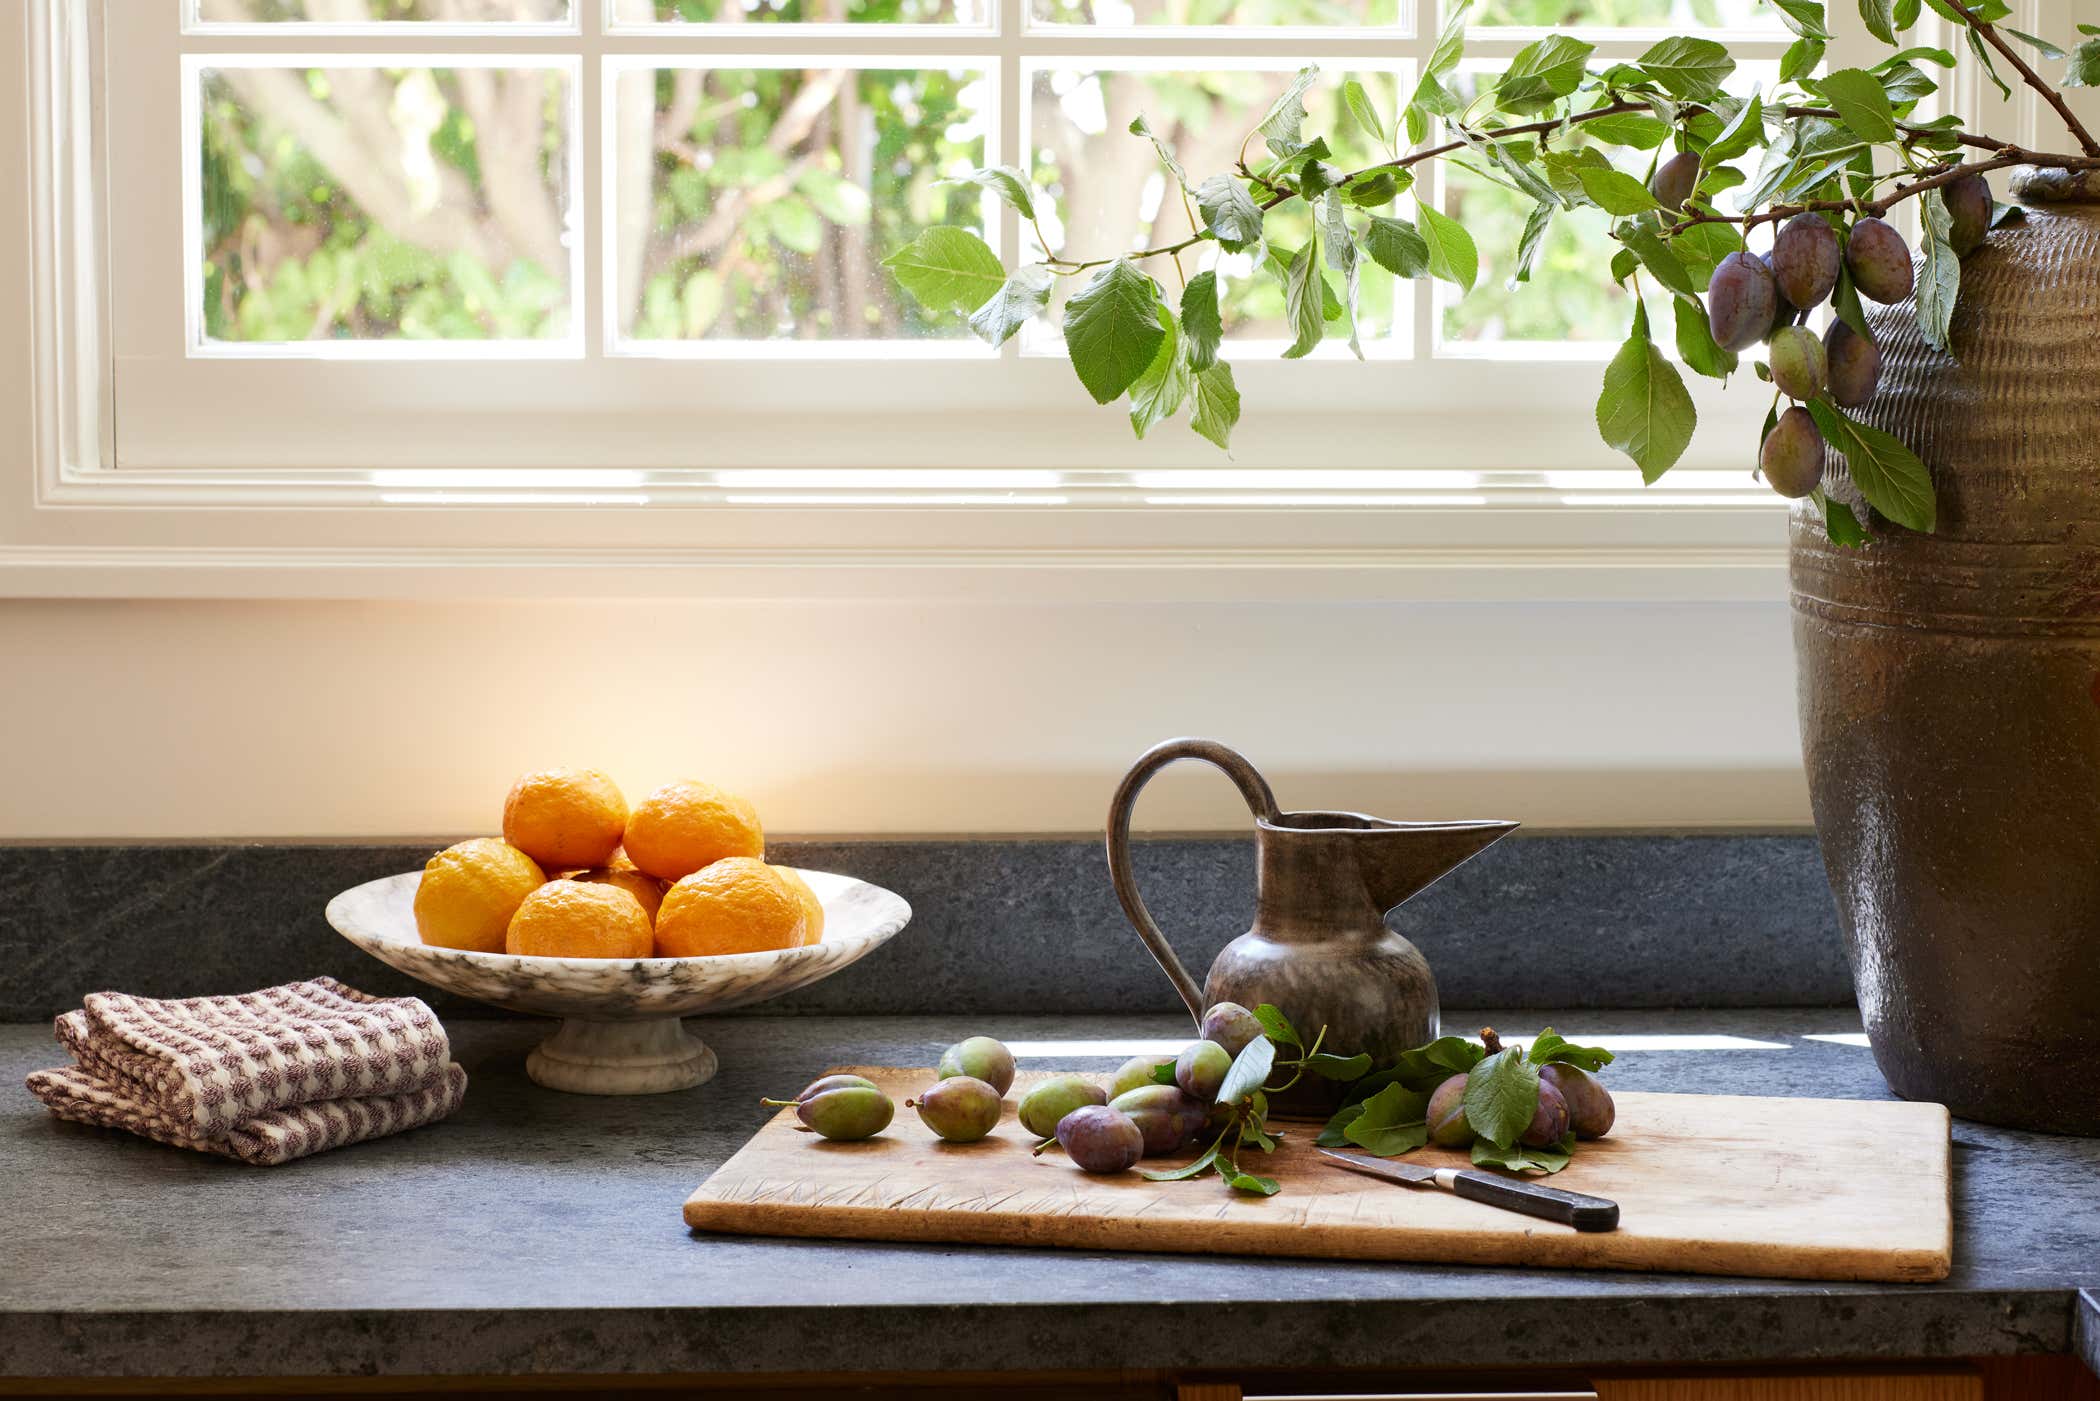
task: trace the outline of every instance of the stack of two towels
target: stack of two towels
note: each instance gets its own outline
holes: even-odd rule
[[[89,994],[82,1009],[58,1017],[55,1033],[77,1064],[30,1074],[27,1087],[55,1113],[66,1119],[121,1129],[170,1145],[216,1153],[267,1166],[434,1122],[458,1109],[466,1088],[465,1070],[450,1059],[449,1038],[429,1007],[417,998],[376,998],[324,977],[242,995],[163,1000],[112,993]]]

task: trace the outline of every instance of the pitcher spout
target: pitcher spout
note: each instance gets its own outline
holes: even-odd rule
[[[1367,889],[1381,912],[1390,912],[1520,826],[1515,821],[1462,821],[1456,822],[1397,824],[1388,830],[1367,832],[1359,839],[1366,849],[1362,862]]]
[[[1294,836],[1343,847],[1352,855],[1367,895],[1380,914],[1399,906],[1520,826],[1514,821],[1395,822],[1354,813],[1301,811],[1282,813],[1260,824],[1281,839],[1280,846],[1290,847]]]

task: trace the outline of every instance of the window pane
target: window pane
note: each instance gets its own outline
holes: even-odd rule
[[[1784,31],[1776,7],[1757,0],[1482,0],[1472,23],[1482,26],[1508,25],[1545,28],[1598,27],[1668,28],[1679,31],[1706,28]]]
[[[561,24],[571,20],[573,0],[194,0],[195,19],[207,24],[308,23],[358,27],[375,23],[431,23],[451,26],[518,23]]]
[[[880,262],[929,227],[946,223],[985,232],[986,197],[974,186],[942,183],[984,163],[989,81],[977,69],[885,70],[844,68],[619,69],[615,255],[621,332],[641,340],[817,340],[969,337],[965,313],[929,311],[902,291]]]
[[[1170,26],[1248,28],[1283,27],[1386,26],[1399,24],[1409,0],[1029,0],[1029,20],[1036,25],[1093,25],[1115,28]]]
[[[1028,115],[1031,173],[1036,188],[1051,197],[1039,211],[1045,234],[1062,256],[1089,259],[1178,241],[1200,227],[1147,141],[1128,132],[1132,119],[1143,114],[1151,130],[1174,149],[1193,182],[1233,169],[1243,140],[1291,78],[1290,71],[1237,69],[1202,72],[1061,67],[1032,72]],[[1214,266],[1219,270],[1228,337],[1241,340],[1287,340],[1282,282],[1248,253],[1225,254],[1208,242],[1180,255],[1185,273]],[[1306,134],[1324,136],[1335,150],[1330,163],[1350,171],[1389,157],[1341,113],[1340,87],[1351,76],[1363,82],[1387,120],[1396,109],[1398,80],[1392,73],[1327,71],[1306,98]],[[1390,274],[1365,259],[1360,270],[1360,335],[1367,342],[1405,331],[1404,299]],[[1312,218],[1303,205],[1295,202],[1270,212],[1264,229],[1271,246],[1286,258],[1311,235]],[[1170,289],[1175,269],[1166,259],[1154,259],[1147,268]],[[1061,278],[1050,318],[1054,324],[1063,298],[1085,279]],[[1325,275],[1339,297],[1343,278],[1330,268]],[[1347,326],[1330,322],[1330,334],[1346,340]],[[1258,138],[1249,147],[1250,163],[1263,151]],[[1354,213],[1353,222],[1361,228],[1368,214]]]
[[[569,225],[569,75],[562,69],[513,67],[292,68],[221,64],[200,72],[199,244],[203,261],[201,323],[206,340],[247,342],[538,339],[563,338],[570,330],[573,232]]]
[[[981,27],[989,23],[989,0],[614,0],[615,25],[721,23],[856,23],[955,24]]]

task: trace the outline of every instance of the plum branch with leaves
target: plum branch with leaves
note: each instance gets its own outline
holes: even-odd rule
[[[1756,373],[1775,387],[1758,454],[1759,472],[1781,495],[1814,499],[1834,540],[1858,546],[1867,538],[1858,513],[1821,489],[1827,450],[1843,457],[1860,498],[1888,521],[1926,532],[1936,523],[1931,474],[1907,445],[1851,414],[1874,396],[1881,362],[1861,300],[1912,304],[1925,342],[1946,353],[1963,256],[2018,210],[1993,201],[1986,174],[2017,165],[2072,171],[2100,170],[2100,144],[2018,47],[2066,66],[2062,86],[2100,86],[2100,27],[2085,25],[2073,52],[2004,26],[2006,0],[1858,0],[1862,26],[1893,53],[1871,66],[1819,73],[1831,37],[1822,0],[1768,0],[1794,35],[1772,92],[1725,93],[1735,63],[1721,42],[1693,36],[1663,38],[1636,60],[1593,67],[1594,45],[1559,32],[1530,43],[1470,102],[1453,91],[1470,0],[1451,13],[1409,99],[1390,120],[1359,81],[1342,84],[1342,110],[1389,158],[1351,172],[1335,168],[1328,140],[1304,131],[1316,68],[1300,70],[1248,136],[1233,169],[1197,180],[1140,115],[1129,131],[1152,144],[1190,223],[1187,237],[1118,255],[1082,258],[1050,247],[1028,178],[1012,167],[985,167],[967,175],[1029,221],[1042,253],[1009,269],[977,235],[954,226],[930,229],[885,261],[907,291],[929,307],[967,312],[973,332],[997,346],[1049,307],[1059,278],[1086,279],[1064,302],[1061,328],[1075,374],[1097,404],[1124,401],[1137,436],[1187,409],[1191,429],[1226,449],[1242,408],[1224,341],[1220,265],[1189,274],[1181,258],[1206,246],[1250,255],[1253,275],[1281,282],[1291,359],[1337,334],[1358,357],[1359,274],[1365,258],[1403,279],[1439,278],[1468,293],[1479,276],[1479,251],[1463,223],[1420,201],[1411,219],[1391,210],[1424,162],[1443,159],[1533,202],[1512,259],[1511,286],[1527,281],[1555,218],[1592,207],[1610,218],[1612,280],[1634,293],[1631,331],[1606,368],[1595,414],[1600,435],[1654,482],[1683,456],[1697,416],[1678,366],[1725,381],[1762,341]],[[1973,59],[2007,97],[2006,67],[2058,114],[2077,152],[2042,151],[1966,129],[1961,117],[1915,118],[1956,54],[1903,39],[1929,8],[1958,29]],[[1311,235],[1294,248],[1271,241],[1267,213],[1296,201],[1314,213]],[[1668,297],[1676,360],[1658,348],[1643,290]],[[1922,260],[1883,216],[1908,200],[1920,208]],[[1751,253],[1745,236],[1762,224],[1778,225],[1770,252]],[[1836,314],[1822,337],[1802,323],[1826,300]],[[1152,268],[1177,279],[1172,296]]]

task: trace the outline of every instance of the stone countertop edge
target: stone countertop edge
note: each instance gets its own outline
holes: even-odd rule
[[[718,1018],[703,1030],[723,1058],[719,1079],[694,1092],[616,1099],[563,1096],[530,1084],[520,1062],[546,1024],[452,1019],[455,1052],[472,1077],[465,1107],[445,1124],[264,1170],[54,1120],[20,1088],[27,1070],[59,1061],[44,1027],[0,1027],[0,1180],[10,1184],[0,1288],[0,1377],[576,1375],[1026,1370],[1061,1361],[1090,1368],[1495,1370],[1825,1364],[2056,1353],[2100,1362],[2100,1208],[2088,1188],[2100,1171],[2100,1142],[1955,1124],[1955,1268],[1944,1283],[1903,1286],[1645,1274],[752,1238],[693,1234],[680,1221],[680,1204],[770,1113],[756,1103],[839,1063],[928,1064],[957,1030],[951,1017]],[[1849,1010],[1451,1013],[1451,1026],[1493,1023],[1524,1035],[1550,1022],[1587,1036],[1700,1034],[1699,1047],[1628,1050],[1609,1072],[1622,1089],[1888,1098]],[[966,1027],[1022,1042],[1094,1042],[1042,1052],[1033,1062],[1104,1071],[1120,1061],[1116,1040],[1186,1035],[1185,1017],[997,1017]]]

